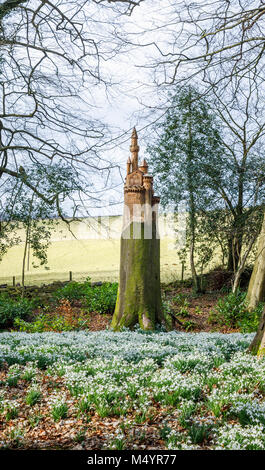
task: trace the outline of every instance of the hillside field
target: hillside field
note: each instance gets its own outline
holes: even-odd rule
[[[51,239],[51,244],[48,250],[48,266],[35,268],[32,265],[33,258],[31,252],[27,254],[26,273],[26,284],[38,284],[47,283],[57,280],[65,281],[69,279],[69,271],[73,272],[73,280],[83,280],[88,276],[94,281],[118,281],[120,250],[120,239],[122,220],[122,216],[113,216],[111,217],[87,218],[80,221],[71,223],[71,232],[63,221],[58,221]],[[172,221],[160,216],[159,221],[159,226],[161,241],[161,282],[168,282],[181,278],[181,263],[177,253],[175,232],[172,228]],[[15,276],[16,283],[21,282],[21,274],[25,235],[22,229],[20,235],[22,242],[18,245],[11,248],[1,261],[0,283],[12,284],[12,277]],[[220,265],[221,257],[217,255],[210,266]],[[189,264],[187,259],[187,267],[184,273],[184,279],[190,276]]]
[[[119,254],[120,244],[119,240],[69,240],[65,241],[53,241],[48,252],[48,270],[41,268],[33,268],[30,264],[30,269],[26,271],[26,283],[35,283],[50,282],[54,280],[67,280],[69,277],[69,271],[73,271],[73,279],[79,280],[84,279],[88,276],[94,281],[105,280],[114,281],[118,279],[119,262],[120,252]],[[22,243],[21,245],[11,248],[9,252],[3,259],[1,263],[1,270],[0,283],[6,283],[11,284],[12,280],[12,276],[16,276],[16,282],[21,282],[21,276],[23,249]],[[181,276],[181,265],[179,261],[175,250],[170,248],[170,240],[162,240],[161,245],[161,274],[164,281]]]

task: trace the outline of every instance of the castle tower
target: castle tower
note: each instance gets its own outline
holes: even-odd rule
[[[132,132],[130,149],[131,155],[127,162],[127,173],[124,188],[124,205],[123,228],[121,239],[120,260],[120,272],[118,296],[111,326],[115,331],[123,327],[132,327],[139,322],[141,329],[154,329],[156,323],[164,323],[161,307],[160,274],[160,243],[157,226],[159,197],[154,195],[153,184],[153,178],[148,172],[148,166],[145,159],[138,166],[138,158],[139,150],[137,133],[135,127]]]

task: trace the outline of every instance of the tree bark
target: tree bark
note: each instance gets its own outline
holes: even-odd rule
[[[235,293],[239,287],[240,286],[240,282],[241,276],[245,268],[246,261],[249,254],[251,250],[256,239],[256,235],[254,235],[251,239],[247,248],[241,260],[236,273],[233,285],[232,292]]]
[[[240,262],[242,247],[242,235],[240,234],[236,234],[233,236],[229,237],[228,242],[228,253],[227,270],[236,273],[237,270],[239,266]],[[237,226],[237,222],[235,219],[233,226],[234,231],[240,230],[240,226]]]
[[[24,297],[25,287],[25,272],[26,260],[26,256],[28,248],[29,242],[30,227],[30,223],[29,221],[26,231],[26,237],[25,241],[23,257],[22,264],[22,292],[21,296],[22,298]]]
[[[265,300],[265,214],[264,217],[261,232],[259,236],[258,247],[258,251],[253,270],[250,280],[247,294],[246,299],[248,303],[248,309],[252,310],[261,302]]]
[[[118,294],[115,310],[112,321],[111,326],[114,330],[119,330],[123,327],[131,328],[138,323],[143,330],[154,330],[156,323],[165,324],[165,320],[162,312],[162,308],[160,284],[160,240],[156,238],[156,230],[155,223],[152,224],[152,239],[144,239],[144,223],[140,222],[131,222],[129,229],[130,238],[125,238],[124,231],[121,238],[120,261],[120,276]],[[142,235],[137,239],[133,239],[133,228],[135,228],[135,224],[140,224],[136,231]]]
[[[193,290],[196,294],[197,293],[201,292],[200,284],[199,281],[195,265],[194,258],[195,240],[195,236],[194,231],[195,233],[195,228],[193,223],[191,223],[191,233],[190,252],[190,263],[192,276],[193,282]],[[191,212],[191,217],[193,217],[193,215]]]
[[[231,238],[229,238],[228,241],[228,253],[227,266],[227,270],[229,271],[233,271],[234,266],[233,251],[233,247],[232,243],[233,243]]]
[[[264,308],[259,325],[258,329],[254,338],[249,348],[249,350],[252,354],[260,356],[264,356],[265,352],[265,308]]]
[[[191,96],[191,92],[189,92],[189,124],[188,122],[189,130],[188,150],[187,155],[187,179],[189,195],[190,223],[190,232],[191,236],[190,249],[190,264],[193,282],[193,289],[195,293],[199,293],[201,290],[199,281],[198,276],[196,270],[194,258],[195,246],[195,240],[196,236],[195,232],[196,228],[196,210],[194,196],[194,187],[193,183],[194,175],[191,170],[191,167],[194,156],[193,153],[193,141],[192,118]]]

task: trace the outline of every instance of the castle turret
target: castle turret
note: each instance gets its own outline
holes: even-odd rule
[[[127,161],[127,175],[131,173],[131,161],[130,156]]]
[[[139,169],[145,174],[148,173],[148,165],[145,159],[143,159],[140,166],[139,165]]]
[[[132,171],[134,171],[138,169],[138,151],[139,153],[138,138],[137,133],[135,128],[134,126],[132,133],[131,140],[131,144],[130,149],[131,153]]]

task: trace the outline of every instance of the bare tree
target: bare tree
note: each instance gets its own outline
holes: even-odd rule
[[[265,40],[264,36],[265,16],[265,4],[263,0],[216,0],[211,2],[207,0],[202,0],[191,2],[187,0],[168,0],[164,6],[164,17],[152,25],[153,31],[156,30],[158,39],[146,41],[143,45],[152,45],[156,47],[156,59],[148,65],[155,71],[158,84],[170,84],[175,82],[186,81],[198,76],[202,77],[205,84],[209,84],[213,86],[223,86],[233,77],[240,81],[250,70],[264,77],[264,58]],[[163,32],[167,32],[167,40],[163,40]]]
[[[82,0],[78,2],[71,0],[6,0],[0,6],[0,191],[4,190],[6,179],[20,180],[46,202],[52,204],[56,201],[58,212],[62,215],[58,194],[54,193],[48,196],[33,184],[24,167],[34,164],[49,167],[57,163],[61,159],[72,168],[83,182],[83,186],[86,197],[97,200],[97,189],[107,185],[109,173],[113,166],[109,159],[104,159],[100,153],[104,145],[111,138],[106,126],[96,118],[97,90],[104,91],[110,80],[102,75],[101,64],[112,58],[119,50],[118,43],[108,41],[113,21],[123,14],[131,15],[134,8],[143,1],[119,0]]]
[[[223,186],[223,192],[222,196],[233,217],[232,230],[228,235],[230,251],[229,269],[235,271],[234,291],[238,288],[240,276],[244,269],[247,258],[257,238],[261,225],[259,221],[262,213],[264,193],[264,169],[263,154],[265,130],[263,91],[257,92],[255,76],[249,73],[245,80],[240,82],[236,95],[233,86],[233,80],[226,88],[226,95],[221,97],[216,89],[212,89],[215,110],[223,124],[223,137],[222,142],[228,156],[226,162],[227,180]],[[229,176],[232,167],[235,174],[236,187],[233,186]]]

